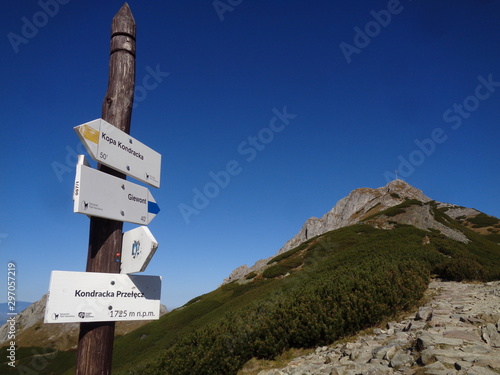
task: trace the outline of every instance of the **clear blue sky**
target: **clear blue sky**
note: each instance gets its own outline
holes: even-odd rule
[[[196,0],[149,2],[131,0],[130,5],[137,24],[137,100],[130,134],[163,155],[161,189],[150,188],[162,210],[149,226],[160,245],[145,274],[163,276],[162,303],[172,308],[217,287],[234,268],[274,254],[312,216],[321,216],[354,188],[383,186],[396,168],[401,177],[433,199],[475,208],[500,217],[499,179],[500,99],[500,2],[492,0],[424,2],[420,0],[335,2],[330,0],[302,1]],[[75,155],[82,152],[73,127],[100,117],[101,105],[107,86],[111,19],[123,3],[119,1],[7,1],[0,15],[0,67],[2,106],[0,225],[0,275],[6,275],[7,261],[15,260],[18,270],[18,299],[33,302],[48,291],[50,270],[84,271],[90,222],[87,217],[72,212]],[[210,198],[196,197],[196,191],[205,192]],[[6,301],[6,289],[0,293],[0,302]],[[219,187],[212,176],[219,176]]]

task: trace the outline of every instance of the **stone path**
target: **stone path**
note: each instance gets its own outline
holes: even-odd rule
[[[452,282],[431,281],[428,293],[435,294],[431,301],[400,322],[390,322],[385,329],[374,329],[373,334],[356,337],[355,341],[330,347],[319,347],[311,354],[293,359],[286,368],[261,371],[258,375],[381,375],[385,374],[476,375],[500,374],[500,281],[483,284],[472,284]]]

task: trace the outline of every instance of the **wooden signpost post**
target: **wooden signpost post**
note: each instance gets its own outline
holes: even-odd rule
[[[81,322],[77,354],[76,375],[104,375],[111,374],[115,322],[121,320],[152,320],[160,318],[161,276],[129,275],[144,271],[158,247],[157,241],[146,226],[158,213],[160,209],[148,188],[125,180],[126,174],[155,188],[160,187],[161,155],[129,135],[135,84],[135,46],[136,26],[129,7],[126,2],[112,20],[112,24],[108,88],[102,107],[102,118],[76,127],[75,131],[92,158],[98,162],[97,169],[93,169],[83,155],[79,155],[73,195],[74,212],[90,216],[90,229],[86,272],[74,272],[56,271],[52,272],[44,322],[48,323]],[[123,234],[123,221],[143,225]]]
[[[126,2],[112,20],[108,89],[102,107],[102,119],[129,135],[135,85],[136,24],[128,4]],[[95,322],[81,323],[78,345],[76,371],[76,375],[98,375],[111,374],[112,354],[115,326],[114,322]],[[87,265],[86,272],[120,273],[120,253],[116,250],[122,248],[122,236],[123,222],[91,216]],[[125,178],[124,174],[99,163],[98,170],[120,178]]]

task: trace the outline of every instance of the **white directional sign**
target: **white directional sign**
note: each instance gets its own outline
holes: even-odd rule
[[[148,320],[160,319],[161,276],[128,275],[105,273],[52,271],[49,290],[49,295],[46,306],[44,319],[45,323],[91,322],[101,321]]]
[[[149,229],[145,225],[128,231],[123,234],[122,250],[121,255],[121,268],[120,273],[125,274],[140,272],[143,272],[146,268],[154,254],[158,246],[158,243],[153,236]]]
[[[92,158],[96,161],[157,188],[160,186],[161,155],[139,141],[102,119],[98,119],[74,128],[77,134]]]
[[[76,174],[74,192],[73,196],[74,202],[74,212],[114,220],[146,225],[153,219],[160,210],[155,200],[147,188],[128,181],[97,170],[79,162],[76,168]]]

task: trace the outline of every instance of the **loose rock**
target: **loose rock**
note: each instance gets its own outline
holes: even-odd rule
[[[433,309],[432,308],[428,306],[423,306],[425,307],[420,307],[415,317],[415,321],[416,320],[430,321],[432,318]]]

